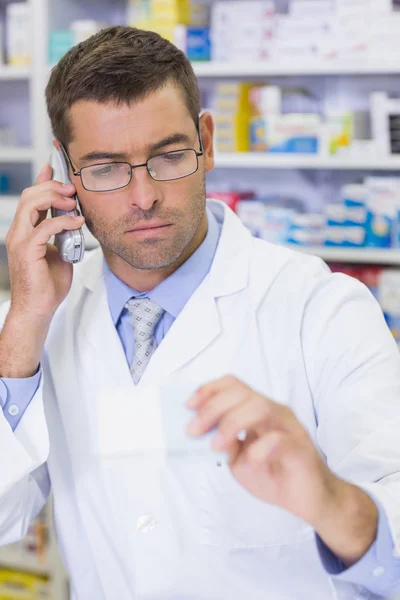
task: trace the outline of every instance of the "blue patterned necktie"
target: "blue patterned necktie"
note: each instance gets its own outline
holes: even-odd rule
[[[157,324],[165,311],[159,306],[147,298],[136,299],[132,298],[125,305],[131,316],[135,344],[134,357],[130,369],[133,381],[136,385],[139,382],[145,370],[156,347],[154,336],[154,332]]]

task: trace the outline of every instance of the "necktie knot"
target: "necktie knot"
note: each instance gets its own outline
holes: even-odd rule
[[[147,298],[136,299],[132,298],[127,302],[126,307],[131,316],[132,324],[135,334],[135,341],[140,342],[148,341],[153,337],[156,326],[164,312],[162,308]]]
[[[132,298],[127,302],[125,306],[131,316],[131,323],[134,331],[135,351],[133,362],[131,366],[131,371],[134,382],[138,383],[155,349],[155,343],[153,337],[156,326],[165,311],[158,305],[147,298],[136,299]]]

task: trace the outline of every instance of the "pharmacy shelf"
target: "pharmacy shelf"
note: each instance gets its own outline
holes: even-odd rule
[[[3,203],[3,207],[5,202],[10,205],[13,203],[17,204],[19,200],[20,196],[16,194],[0,194],[0,203]]]
[[[322,157],[317,155],[291,154],[272,154],[255,152],[243,153],[217,153],[215,159],[215,166],[221,168],[256,168],[285,169],[352,170],[381,171],[393,171],[400,170],[400,156],[372,157],[367,156],[363,157]]]
[[[31,75],[31,71],[29,67],[17,67],[4,65],[0,65],[0,81],[2,80],[6,81],[13,80],[26,80],[30,79]]]
[[[27,147],[0,147],[0,163],[29,163],[33,161],[34,157],[34,152],[33,148]]]
[[[0,288],[0,303],[10,300],[11,296],[11,294],[10,289],[6,289]],[[0,566],[2,564],[0,559]]]
[[[287,245],[286,247],[300,252],[317,256],[328,262],[367,264],[394,265],[400,266],[400,250],[387,249],[357,248],[303,247],[295,245]]]
[[[372,59],[365,58],[357,60],[335,61],[316,59],[307,61],[289,60],[274,61],[234,62],[192,62],[194,70],[198,77],[209,78],[224,78],[286,76],[325,76],[370,75],[400,74],[400,65],[399,61]]]

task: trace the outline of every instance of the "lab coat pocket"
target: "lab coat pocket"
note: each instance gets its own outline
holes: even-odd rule
[[[238,548],[251,548],[289,545],[305,541],[313,536],[313,530],[310,526],[281,508],[270,505],[254,497],[234,479],[228,466],[223,464],[221,466],[203,463],[199,470],[197,483],[198,489],[197,499],[198,521],[200,528],[201,543],[208,545]]]

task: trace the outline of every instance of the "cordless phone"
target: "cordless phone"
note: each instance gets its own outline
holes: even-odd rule
[[[55,236],[55,243],[59,251],[61,259],[66,262],[75,263],[82,261],[85,251],[85,242],[82,227],[75,230],[65,230]],[[55,148],[54,147],[50,158],[50,164],[53,170],[53,174],[52,179],[67,184],[71,183],[68,173],[68,169],[65,157],[62,151]],[[51,208],[51,213],[52,217],[56,217],[65,215],[74,216],[78,215],[77,210],[69,211],[65,211],[55,208]],[[78,199],[76,194],[73,198],[77,201],[78,207]]]

